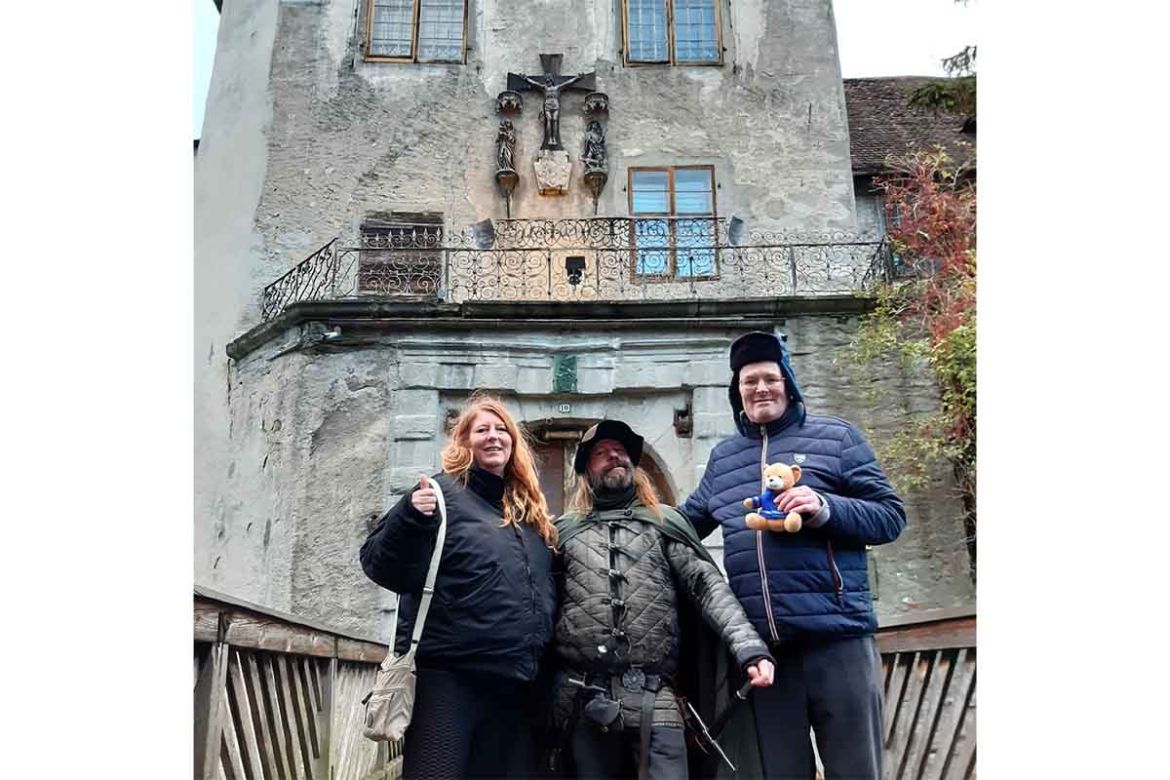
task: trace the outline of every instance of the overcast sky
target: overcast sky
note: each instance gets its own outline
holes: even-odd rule
[[[910,75],[944,75],[939,61],[963,49],[965,45],[978,43],[975,37],[979,0],[971,0],[966,5],[950,0],[834,0],[843,77]],[[203,117],[203,111],[213,63],[218,17],[213,0],[192,0],[194,11],[195,54],[194,135],[199,138]]]

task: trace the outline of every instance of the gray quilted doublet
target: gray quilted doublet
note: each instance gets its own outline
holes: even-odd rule
[[[678,628],[676,595],[669,565],[663,550],[660,531],[651,524],[634,518],[628,509],[596,514],[581,533],[569,541],[564,550],[564,590],[555,638],[558,653],[568,666],[579,669],[593,669],[614,663],[638,666],[656,664],[676,654]]]
[[[698,608],[707,623],[716,630],[740,661],[768,652],[717,568],[687,545],[665,536],[649,512],[620,509],[595,513],[586,520],[586,527],[563,546],[564,587],[554,641],[560,667],[568,670],[597,672],[637,667],[668,675],[676,670],[679,638],[677,584]],[[639,725],[642,691],[626,691],[614,680],[611,693],[622,700],[623,717],[628,728]],[[654,723],[677,725],[682,722],[672,691],[667,687],[656,694]],[[560,679],[555,697],[554,716],[562,723],[571,707],[576,690]]]

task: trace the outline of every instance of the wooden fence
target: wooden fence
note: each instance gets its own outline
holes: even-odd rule
[[[317,624],[197,587],[194,606],[195,780],[393,780],[401,776],[401,745],[374,744],[362,736],[364,698],[387,648],[372,639],[340,633]],[[973,610],[942,610],[887,622],[877,632],[885,682],[884,735],[885,739],[884,780],[972,780],[975,776],[975,616]]]
[[[884,780],[966,780],[975,778],[975,727],[976,618],[973,609],[930,611],[907,619],[886,622],[878,632],[877,641],[882,658],[885,686],[883,733],[885,739]]]
[[[367,638],[342,634],[297,617],[284,615],[204,589],[196,589],[194,607],[194,777],[199,780],[390,780],[401,775],[401,746],[372,743],[362,735],[364,708],[360,702],[373,686],[375,674],[387,647]]]

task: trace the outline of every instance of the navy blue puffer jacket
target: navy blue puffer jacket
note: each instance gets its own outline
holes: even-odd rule
[[[741,409],[736,376],[729,392],[739,433],[713,447],[702,482],[681,508],[703,539],[721,525],[724,537],[724,564],[732,588],[760,635],[775,640],[812,639],[873,633],[877,625],[869,588],[865,546],[892,542],[906,525],[904,506],[877,463],[871,447],[856,426],[835,417],[806,415],[802,401],[793,399],[780,419],[762,426],[751,423]],[[762,469],[768,463],[798,464],[802,470],[798,484],[810,487],[830,506],[830,520],[820,528],[805,527],[796,534],[750,530],[745,526],[743,500],[763,492]],[[791,388],[797,387],[787,361],[781,365]]]

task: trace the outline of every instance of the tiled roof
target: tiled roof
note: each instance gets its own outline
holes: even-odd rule
[[[883,170],[887,154],[897,155],[941,145],[956,163],[967,162],[973,169],[975,164],[975,134],[962,132],[965,117],[941,111],[937,113],[927,109],[911,108],[907,105],[911,91],[932,79],[928,77],[897,77],[844,79],[844,85],[849,127],[852,167],[855,174],[870,174]]]

